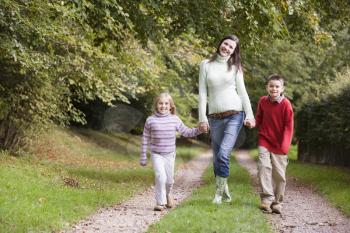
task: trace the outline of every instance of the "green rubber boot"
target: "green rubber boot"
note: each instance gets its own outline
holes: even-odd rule
[[[231,196],[229,192],[228,184],[227,183],[227,179],[225,185],[225,186],[223,194],[222,199],[224,202],[231,202],[232,200]]]
[[[212,203],[216,204],[220,204],[222,203],[222,199],[225,188],[225,184],[227,183],[227,178],[219,177],[221,176],[216,176],[216,191],[215,196],[212,202]]]

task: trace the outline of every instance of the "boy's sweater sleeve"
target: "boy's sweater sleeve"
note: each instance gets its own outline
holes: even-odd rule
[[[243,72],[240,68],[237,72],[236,77],[237,93],[239,96],[242,102],[243,108],[246,115],[246,119],[254,119],[254,117],[250,101],[249,97],[247,93],[246,88],[244,83]]]
[[[199,122],[208,122],[207,115],[206,117],[207,98],[207,90],[206,77],[205,66],[207,62],[207,60],[203,60],[200,65],[199,76],[199,106],[198,108]]]
[[[146,164],[147,162],[147,147],[149,146],[151,137],[150,130],[150,126],[148,118],[147,120],[144,127],[142,138],[141,146],[140,161],[141,164]]]
[[[258,103],[256,115],[255,119],[256,121],[256,127],[259,128],[262,122],[263,116],[263,112],[261,106],[262,102],[262,98],[260,98]]]
[[[186,126],[184,124],[181,120],[181,119],[177,117],[178,122],[177,126],[177,130],[182,136],[187,137],[194,137],[200,134],[201,134],[201,133],[198,128],[189,128]]]
[[[288,100],[287,105],[284,114],[284,129],[283,138],[282,142],[281,147],[283,153],[287,154],[289,150],[289,148],[291,144],[293,133],[294,122],[293,118],[294,116],[292,106],[290,102]]]

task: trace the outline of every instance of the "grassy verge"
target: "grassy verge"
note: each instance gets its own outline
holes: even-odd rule
[[[143,190],[152,184],[154,179],[151,164],[145,168],[138,165],[140,137],[127,134],[109,134],[88,130],[72,130],[53,129],[33,147],[33,155],[25,157],[13,157],[4,152],[0,153],[0,232],[48,232],[66,228],[72,223],[94,212],[99,208],[121,202],[135,193]],[[179,163],[187,161],[196,155],[203,147],[183,145],[179,145],[178,157]]]
[[[250,177],[248,173],[234,162],[231,166],[232,173],[229,179],[229,185],[233,199],[233,203],[224,203],[218,206],[211,203],[215,189],[215,182],[212,173],[212,167],[208,168],[204,175],[204,185],[194,192],[192,196],[179,206],[168,214],[160,221],[149,227],[148,232],[173,232],[171,233],[182,232],[200,233],[205,232],[218,232],[222,233],[229,232],[256,232],[263,233],[272,231],[264,215],[258,210],[259,199],[252,187]]]
[[[338,208],[344,213],[348,216],[350,216],[350,170],[345,168],[323,165],[314,164],[308,163],[303,163],[297,160],[297,147],[293,146],[290,151],[289,156],[290,161],[287,170],[287,175],[294,177],[300,182],[309,186],[321,194],[332,204]],[[258,155],[257,150],[253,150],[252,154],[255,158]]]

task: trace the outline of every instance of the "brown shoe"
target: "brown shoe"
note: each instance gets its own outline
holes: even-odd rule
[[[271,206],[272,212],[277,214],[281,214],[282,209],[282,205],[280,204],[275,204]]]
[[[154,207],[154,211],[163,211],[165,208],[165,206],[163,205],[157,205]]]
[[[260,209],[268,213],[272,213],[271,206],[270,208],[271,204],[270,203],[262,202],[261,201],[260,208]]]
[[[173,195],[168,194],[170,195],[167,195],[167,202],[166,207],[168,208],[172,208],[174,205],[174,200],[172,196]]]

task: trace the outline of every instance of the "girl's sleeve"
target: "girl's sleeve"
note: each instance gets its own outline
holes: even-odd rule
[[[250,101],[249,97],[246,90],[244,82],[243,73],[242,69],[238,69],[236,76],[236,78],[237,92],[242,102],[244,111],[246,115],[246,119],[254,119],[254,117]]]
[[[201,134],[201,133],[198,128],[189,128],[186,126],[184,124],[181,120],[181,119],[177,117],[178,122],[177,126],[177,130],[182,136],[187,137],[194,137],[200,134]]]
[[[147,119],[147,120],[144,127],[141,143],[140,163],[141,164],[146,164],[147,162],[147,147],[149,146],[150,142],[151,135],[150,132],[150,128],[149,119]]]
[[[291,144],[293,133],[294,121],[293,119],[294,115],[291,103],[288,100],[287,104],[286,109],[284,113],[284,129],[283,138],[281,146],[283,153],[287,154],[289,150],[289,148]]]
[[[207,89],[206,78],[205,65],[206,65],[208,61],[207,60],[203,60],[200,65],[199,76],[199,101],[198,99],[199,104],[198,109],[199,122],[208,122],[207,115],[206,117],[207,98]]]

